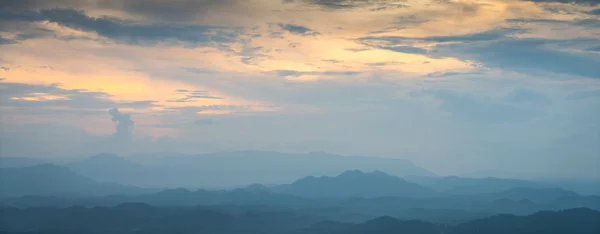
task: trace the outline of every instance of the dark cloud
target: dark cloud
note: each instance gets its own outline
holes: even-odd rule
[[[110,9],[119,9],[132,14],[169,21],[187,21],[197,17],[216,12],[223,12],[234,7],[234,6],[243,1],[237,0],[177,0],[173,1],[155,0],[102,0],[98,2],[97,6]]]
[[[455,42],[470,42],[487,41],[501,39],[518,32],[522,31],[521,29],[507,28],[498,28],[493,30],[472,34],[449,36],[435,36],[418,38],[412,37],[388,36],[376,37],[378,36],[372,36],[359,38],[357,41],[362,44],[368,46],[397,52],[415,54],[428,54],[429,50],[409,45],[415,42],[436,42],[440,43]]]
[[[582,20],[577,20],[572,23],[575,25],[587,27],[594,28],[600,28],[600,19],[584,19]]]
[[[131,118],[130,114],[121,113],[118,108],[113,108],[108,111],[112,118],[112,121],[117,123],[116,127],[116,131],[114,135],[116,141],[117,140],[123,140],[130,139],[133,131],[134,126],[134,122]]]
[[[280,27],[284,30],[294,34],[303,35],[309,35],[311,36],[318,35],[321,33],[317,32],[316,32],[309,28],[303,26],[290,24],[279,24]]]
[[[104,110],[111,107],[134,108],[147,108],[157,106],[154,101],[117,102],[110,99],[112,97],[110,94],[102,92],[95,92],[79,89],[61,89],[58,84],[52,85],[41,85],[17,83],[5,82],[0,82],[0,105],[7,107],[24,107],[47,108],[57,107],[79,109],[89,109]]]
[[[570,23],[570,21],[565,20],[545,19],[539,19],[521,18],[515,18],[511,19],[506,19],[505,21],[509,23],[542,23],[557,24]]]
[[[499,28],[491,30],[477,33],[461,35],[449,36],[435,36],[419,38],[411,37],[399,37],[395,36],[375,37],[364,37],[359,39],[360,42],[380,41],[386,42],[392,45],[411,41],[415,41],[438,42],[442,43],[447,42],[466,42],[487,41],[501,39],[514,34],[525,31],[524,29],[508,28]]]
[[[392,51],[404,53],[413,54],[427,54],[428,52],[427,50],[422,48],[410,46],[392,46],[388,47],[382,47],[382,49],[390,50]]]
[[[477,72],[440,72],[430,73],[425,76],[432,78],[437,78],[450,77],[464,75],[477,75],[484,74],[483,72],[479,72],[475,71]]]
[[[91,8],[125,12],[132,15],[141,16],[146,18],[159,19],[165,21],[186,21],[212,13],[231,9],[239,3],[244,1],[236,0],[176,0],[172,1],[154,0],[4,0],[2,3],[4,8],[34,10],[60,8],[90,9]]]
[[[47,21],[56,23],[66,27],[91,32],[95,32],[102,36],[121,42],[138,44],[153,43],[164,41],[185,42],[193,45],[212,46],[217,47],[221,44],[233,42],[237,40],[238,34],[235,29],[203,25],[163,24],[145,24],[137,22],[131,22],[109,17],[100,17],[96,18],[87,16],[85,12],[67,8],[55,8],[53,9],[43,9],[39,11],[19,10],[12,10],[10,9],[0,10],[0,19],[18,21]]]
[[[7,44],[13,44],[17,42],[11,39],[8,39],[1,37],[0,38],[0,45]]]
[[[306,72],[291,70],[276,70],[270,72],[274,73],[279,76],[290,76],[299,77],[305,75],[324,75],[328,76],[345,75],[356,75],[360,74],[360,72],[354,71],[335,71],[315,72]]]
[[[240,56],[240,61],[243,63],[251,65],[255,65],[257,61],[258,61],[264,58],[270,58],[269,52],[272,50],[261,46],[251,46],[249,43],[245,42],[243,43],[242,44],[242,48],[237,53],[238,56]]]
[[[170,99],[166,101],[169,102],[181,102],[179,103],[188,102],[193,102],[202,99],[222,99],[224,98],[213,96],[208,96],[194,95],[190,95],[183,98],[175,99]]]
[[[589,53],[582,53],[567,51],[563,51],[557,48],[556,41],[541,39],[527,39],[505,38],[507,39],[476,43],[465,43],[436,46],[437,54],[447,56],[453,56],[465,59],[478,61],[483,63],[487,66],[506,68],[526,72],[534,70],[584,76],[596,78],[600,78],[600,58]]]
[[[289,2],[304,3],[318,6],[328,10],[340,10],[358,8],[367,8],[372,11],[378,11],[382,10],[398,8],[407,7],[406,0],[284,0],[284,2]]]
[[[507,19],[506,22],[511,23],[519,24],[532,23],[558,24],[566,25],[577,26],[592,28],[596,28],[600,27],[600,20],[588,18],[588,19],[563,20],[547,19],[542,19],[520,18],[516,18],[514,19]]]
[[[357,3],[354,2],[350,0],[306,0],[302,1],[302,0],[297,1],[291,0],[286,0],[286,2],[304,2],[313,4],[321,6],[326,8],[333,9],[343,9],[352,8],[357,6]]]
[[[402,64],[406,64],[402,62],[392,61],[388,61],[386,62],[379,62],[369,63],[365,63],[365,65],[370,66],[376,67],[380,66],[395,65]]]
[[[67,6],[75,8],[80,8],[88,5],[96,1],[84,0],[2,0],[2,7],[8,9],[8,8],[13,9],[39,10],[45,8],[54,8]]]
[[[597,47],[591,47],[586,49],[587,51],[600,52],[600,46],[595,46]]]
[[[114,127],[116,127],[116,131],[104,144],[112,151],[117,151],[121,150],[126,149],[132,145],[133,139],[133,127],[135,126],[135,122],[131,119],[131,115],[120,112],[118,108],[114,108],[107,111],[112,118],[110,119],[114,122],[118,124]]]
[[[141,101],[123,102],[118,102],[112,105],[114,106],[118,106],[121,108],[146,108],[158,106],[155,102],[156,101],[144,100],[146,101]]]
[[[543,3],[569,3],[584,4],[588,4],[595,5],[599,4],[599,1],[597,0],[522,0],[525,1]]]
[[[167,102],[178,102],[182,103],[187,102],[193,102],[202,99],[224,99],[221,97],[219,97],[211,95],[208,91],[200,90],[194,90],[192,91],[179,89],[175,91],[179,93],[185,94],[185,97],[167,100]]]
[[[434,57],[456,57],[462,59],[482,62],[487,66],[524,71],[542,71],[577,75],[600,78],[600,57],[591,53],[573,52],[566,49],[562,51],[561,46],[568,45],[598,43],[598,40],[590,39],[557,40],[513,37],[512,35],[525,30],[509,28],[502,28],[479,33],[451,36],[438,36],[418,38],[402,37],[368,37],[360,38],[359,42],[365,45],[377,48],[386,49],[417,42],[432,42],[445,43],[436,45],[430,50],[428,55]],[[581,21],[588,25],[596,21]]]
[[[176,107],[166,108],[166,112],[174,112],[181,116],[198,116],[197,112],[212,111],[244,111],[249,110],[254,106],[246,105],[204,105],[200,106],[192,106]]]
[[[596,15],[600,15],[600,8],[596,9],[593,10],[588,12],[588,14]]]

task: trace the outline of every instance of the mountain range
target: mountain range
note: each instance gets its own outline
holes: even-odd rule
[[[319,152],[303,154],[288,154],[264,151],[238,151],[199,155],[179,155],[168,157],[151,154],[135,155],[128,159],[112,154],[101,154],[85,159],[69,163],[64,166],[82,175],[104,182],[112,182],[133,185],[143,187],[176,187],[221,189],[241,187],[256,183],[265,184],[281,184],[290,183],[299,178],[309,175],[336,175],[348,170],[357,169],[367,171],[379,170],[397,176],[435,176],[435,174],[415,165],[409,160],[386,158],[351,156],[343,156]]]
[[[258,184],[230,190],[208,190],[168,189],[160,191],[156,189],[144,189],[111,183],[97,182],[62,166],[44,164],[22,168],[6,168],[2,170],[0,189],[0,201],[4,206],[25,207],[39,206],[46,207],[68,207],[73,205],[92,206],[112,206],[124,203],[139,202],[161,206],[221,206],[225,205],[242,206],[261,206],[284,207],[312,215],[325,215],[339,221],[361,221],[384,215],[409,218],[418,217],[423,220],[445,223],[456,223],[475,218],[498,213],[527,214],[542,210],[555,210],[582,207],[600,209],[600,196],[583,196],[568,190],[557,188],[535,188],[517,187],[493,193],[458,195],[439,192],[429,188],[380,171],[364,172],[357,170],[350,170],[335,176],[305,177],[288,184],[269,186]]]
[[[101,183],[80,175],[72,171],[65,167],[51,164],[42,164],[21,168],[3,168],[0,172],[0,197],[11,197],[29,195],[50,195],[70,197],[93,196],[98,196],[116,194],[140,194],[155,191],[151,189],[145,189],[113,183]]]
[[[0,208],[0,233],[35,233],[40,234],[63,233],[182,233],[218,233],[222,234],[245,233],[288,234],[384,234],[391,233],[438,234],[442,233],[451,234],[543,234],[597,234],[600,230],[600,211],[582,208],[557,211],[542,211],[527,216],[505,215],[496,215],[472,220],[453,225],[447,225],[415,220],[402,220],[387,216],[378,217],[362,222],[354,223],[330,220],[326,217],[310,215],[283,210],[248,210],[240,212],[233,212],[216,207],[157,207],[142,203],[126,203],[115,206],[89,208],[81,207],[57,208],[28,208],[24,209],[8,208]]]
[[[149,188],[177,188],[181,187],[193,189],[229,189],[242,187],[254,184],[272,185],[293,183],[299,178],[311,175],[315,178],[336,176],[348,170],[379,171],[434,190],[438,193],[460,195],[471,195],[495,193],[514,188],[551,188],[558,187],[588,195],[600,195],[600,183],[596,181],[549,180],[537,181],[488,177],[484,178],[469,178],[453,176],[438,176],[406,160],[400,159],[336,155],[319,152],[304,154],[287,154],[265,151],[239,151],[197,155],[147,153],[123,157],[113,154],[99,154],[85,159],[59,159],[55,160],[31,158],[0,158],[0,168],[10,168],[52,163],[64,166],[81,175],[100,182],[116,183]]]
[[[307,197],[364,197],[368,198],[388,196],[403,197],[428,197],[435,196],[436,192],[432,189],[413,183],[407,181],[398,177],[389,175],[380,171],[374,171],[369,173],[365,173],[359,170],[349,170],[337,176],[333,177],[326,176],[316,177],[311,176],[300,179],[290,184],[277,186],[273,187],[271,190],[276,192],[292,194]]]

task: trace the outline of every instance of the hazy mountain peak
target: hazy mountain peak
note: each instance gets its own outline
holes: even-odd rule
[[[387,225],[400,223],[401,221],[393,217],[389,216],[382,216],[368,221],[363,224],[369,225],[378,226],[387,226]]]
[[[398,177],[389,175],[380,171],[375,171],[367,173],[360,170],[348,170],[337,176],[333,177],[324,176],[322,177],[315,177],[311,176],[302,178],[288,185],[283,185],[273,188],[277,191],[289,193],[296,195],[314,197],[374,197],[397,196],[403,197],[422,196],[430,196],[435,193],[433,190],[404,180]]]
[[[362,176],[368,173],[365,173],[360,170],[355,169],[353,170],[349,170],[345,171],[337,176],[338,177],[357,176]]]
[[[379,170],[376,170],[372,172],[372,174],[387,175],[388,175],[388,174],[384,172]]]
[[[395,177],[388,174],[379,170],[371,171],[373,172],[364,172],[360,170],[356,169],[352,170],[348,170],[338,175],[337,177],[365,177],[370,176],[375,177],[373,176],[384,177]]]

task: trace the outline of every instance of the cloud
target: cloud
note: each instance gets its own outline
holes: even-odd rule
[[[407,7],[406,0],[287,0],[284,2],[294,2],[310,4],[318,6],[328,10],[340,10],[358,8],[367,8],[372,11],[379,11],[389,9],[400,8]]]
[[[596,28],[600,27],[600,20],[591,18],[582,18],[570,20],[545,19],[531,18],[512,18],[504,20],[509,23],[515,23],[519,24],[526,23],[540,23],[552,25],[559,25],[578,26],[590,28]]]
[[[303,26],[291,24],[279,24],[280,27],[284,30],[294,34],[312,36],[321,34],[318,32],[316,32],[309,28]]]
[[[577,20],[573,22],[574,25],[585,26],[583,27],[594,28],[600,28],[600,20],[598,19],[584,19],[580,20]]]
[[[464,59],[479,61],[490,67],[497,67],[505,69],[510,69],[524,72],[541,71],[584,76],[595,78],[600,78],[600,57],[587,53],[573,52],[556,48],[558,41],[543,39],[525,39],[507,38],[507,39],[477,43],[465,43],[446,45],[440,45],[435,48],[437,54],[445,56],[455,56]]]
[[[521,0],[524,1],[534,2],[541,3],[570,3],[585,4],[589,4],[594,5],[598,4],[598,1],[596,0]]]
[[[596,9],[595,9],[588,12],[588,14],[596,15],[600,15],[600,8]]]
[[[428,52],[427,50],[422,48],[409,46],[391,46],[389,47],[380,47],[383,49],[389,50],[397,52],[412,54],[427,54]]]
[[[435,36],[418,38],[412,37],[363,37],[358,40],[361,44],[382,49],[387,49],[417,42],[432,42],[436,43],[429,51],[428,56],[434,57],[456,57],[464,60],[477,61],[483,63],[487,66],[520,71],[522,72],[541,71],[584,76],[596,78],[600,78],[600,57],[592,53],[576,52],[561,48],[561,46],[576,44],[599,43],[599,39],[584,39],[560,40],[533,38],[517,38],[515,34],[528,31],[523,29],[509,28],[498,28],[489,31],[471,34],[448,36]],[[583,19],[579,24],[591,24]]]
[[[289,76],[298,77],[306,75],[336,76],[341,75],[346,76],[357,75],[361,73],[362,72],[352,71],[326,71],[322,72],[312,71],[303,72],[305,71],[285,70],[276,70],[270,72],[273,73],[279,76]]]
[[[224,99],[221,97],[214,96],[210,95],[207,91],[198,90],[194,91],[183,90],[179,90],[176,92],[185,94],[185,96],[183,97],[171,99],[167,100],[167,102],[178,102],[182,103],[187,102],[195,102],[201,99]]]
[[[4,9],[16,9],[37,10],[43,8],[54,8],[67,5],[74,7],[82,7],[88,4],[91,1],[67,0],[4,0],[2,3]]]
[[[0,43],[14,43],[1,46],[6,55],[0,65],[10,67],[10,71],[0,70],[0,75],[18,82],[62,82],[66,85],[0,84],[0,112],[9,116],[5,125],[17,125],[24,121],[62,122],[111,139],[100,147],[104,152],[118,143],[121,135],[136,139],[145,135],[170,136],[169,141],[159,146],[153,143],[129,146],[136,150],[170,150],[191,152],[257,148],[288,151],[301,144],[304,150],[323,150],[342,153],[393,156],[399,152],[420,164],[451,173],[479,163],[499,162],[508,165],[519,161],[518,157],[527,156],[538,161],[546,159],[545,144],[553,138],[571,134],[583,129],[597,129],[598,81],[579,76],[597,74],[597,40],[584,37],[597,34],[592,7],[555,4],[535,4],[511,1],[488,1],[478,7],[464,1],[438,1],[420,2],[361,0],[297,0],[282,6],[279,1],[203,0],[6,0],[0,10]],[[124,122],[108,120],[106,111],[113,108],[133,122],[130,131],[119,130]],[[44,65],[53,66],[55,70],[42,75],[25,70]],[[94,151],[88,147],[76,148],[70,144],[65,149],[79,154]],[[558,13],[542,9],[547,5],[573,9]],[[409,4],[412,8],[389,12],[384,11]],[[119,76],[132,77],[121,86]],[[64,87],[86,87],[91,90],[77,90]],[[484,64],[484,68],[468,66],[473,63]],[[419,97],[408,94],[425,90]],[[31,145],[24,136],[21,145]],[[531,169],[548,166],[532,164]],[[525,17],[505,21],[505,17]],[[53,151],[52,146],[38,152]],[[120,100],[123,96],[137,101]],[[318,38],[307,36],[320,33]],[[41,39],[21,43],[32,38]],[[549,129],[551,125],[562,130]],[[43,138],[52,138],[49,132]]]
[[[205,112],[210,113],[227,113],[235,111],[249,111],[258,106],[246,105],[196,105],[198,106],[193,106],[173,107],[165,108],[165,113],[171,112],[175,113],[179,116],[184,117],[197,117],[199,113]]]
[[[66,6],[79,9],[84,8],[90,8],[115,11],[120,11],[130,15],[141,16],[146,18],[159,19],[165,21],[189,21],[199,16],[202,16],[217,11],[229,10],[242,1],[236,0],[179,0],[173,1],[151,0],[87,0],[83,1],[79,0],[4,0],[3,7],[8,8],[33,10],[59,8]]]
[[[9,107],[49,108],[59,107],[62,108],[71,108],[74,112],[78,109],[84,109],[88,110],[92,109],[101,110],[112,107],[133,108],[138,108],[142,109],[157,106],[156,102],[151,100],[135,101],[131,102],[127,101],[118,102],[111,99],[112,95],[102,92],[91,91],[80,89],[62,89],[59,84],[45,85],[41,85],[18,83],[2,81],[0,84],[0,106]]]
[[[521,18],[512,18],[510,19],[506,19],[505,21],[509,23],[540,23],[559,24],[564,24],[572,22],[570,21],[565,20],[547,19],[541,19]]]
[[[1,37],[0,38],[0,45],[7,44],[11,44],[16,43],[16,41],[9,39]]]
[[[116,127],[116,131],[114,135],[116,138],[120,139],[131,138],[131,136],[134,126],[134,122],[131,118],[130,114],[125,114],[120,112],[118,108],[113,108],[108,111],[112,118],[112,121],[117,123]]]
[[[473,72],[436,72],[427,74],[426,77],[434,78],[438,78],[451,77],[465,75],[482,75],[486,73],[475,71]]]
[[[358,41],[362,43],[369,44],[372,42],[382,42],[387,43],[391,45],[410,42],[413,41],[436,42],[442,43],[449,42],[468,42],[487,41],[501,39],[514,34],[521,32],[525,32],[525,29],[511,28],[496,28],[491,30],[482,32],[469,34],[448,36],[441,36],[419,37],[411,37],[389,36],[376,37],[372,36],[359,38]]]
[[[43,9],[39,11],[17,10],[4,10],[0,11],[0,18],[7,20],[12,20],[33,22],[40,21],[47,21],[56,23],[66,27],[89,32],[94,32],[100,35],[120,42],[136,44],[153,44],[159,42],[182,42],[198,46],[211,46],[216,47],[237,41],[238,34],[235,29],[204,25],[174,24],[157,23],[149,24],[126,21],[111,17],[91,17],[86,15],[85,12],[67,8],[56,8],[52,9]]]
[[[306,2],[310,2],[310,3],[319,5],[323,7],[334,9],[342,9],[355,7],[358,5],[355,2],[346,0],[309,0]]]
[[[197,17],[216,12],[222,13],[235,6],[242,1],[238,0],[180,0],[174,1],[152,0],[103,0],[101,6],[112,9],[119,9],[134,15],[138,15],[153,18],[169,21],[189,21]]]

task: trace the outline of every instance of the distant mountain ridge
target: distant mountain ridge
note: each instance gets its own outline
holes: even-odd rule
[[[70,197],[85,196],[92,196],[118,194],[137,194],[154,191],[140,188],[112,183],[100,183],[76,173],[65,167],[51,164],[43,164],[39,165],[20,168],[2,168],[0,172],[0,197],[15,197],[29,195],[53,195]]]
[[[401,233],[414,234],[583,234],[596,234],[600,232],[600,212],[595,210],[579,208],[557,211],[543,211],[524,216],[506,215],[497,215],[474,219],[455,225],[446,225],[417,220],[402,220],[388,216],[383,216],[356,223],[350,223],[330,220],[326,217],[300,213],[290,210],[260,209],[238,212],[232,211],[225,207],[167,207],[153,206],[143,203],[135,202],[106,207],[31,208],[22,209],[12,208],[0,208],[0,233],[27,233],[31,234],[72,233],[177,233],[183,234],[204,233],[232,234],[239,233],[300,234],[397,234]]]
[[[253,184],[273,185],[280,184],[289,184],[308,175],[318,175],[335,176],[349,170],[380,171],[435,190],[441,193],[459,195],[471,195],[495,193],[518,187],[531,188],[544,188],[561,187],[587,195],[600,195],[600,182],[588,181],[584,182],[570,181],[534,181],[500,178],[468,178],[453,176],[440,177],[406,160],[401,159],[335,155],[322,152],[317,152],[302,154],[289,154],[266,151],[237,151],[196,155],[165,153],[147,153],[123,157],[113,154],[100,154],[80,160],[62,159],[57,161],[75,172],[100,182],[109,182],[151,188],[174,188],[183,187],[193,189],[229,189],[243,187]],[[48,159],[0,158],[0,168],[54,162]]]
[[[64,166],[80,174],[98,181],[105,182],[111,182],[134,185],[144,187],[163,187],[157,185],[168,182],[165,179],[169,171],[165,168],[145,166],[130,161],[123,157],[114,154],[106,153],[102,153],[82,160],[69,163]]]
[[[600,212],[593,210],[581,208],[561,211],[542,211],[528,216],[498,215],[486,218],[478,219],[461,224],[454,227],[448,227],[421,221],[404,221],[389,217],[380,217],[361,224],[340,225],[342,224],[333,225],[329,224],[330,229],[326,232],[319,232],[318,225],[313,226],[313,232],[306,232],[310,233],[357,234],[366,234],[377,233],[381,234],[404,233],[433,234],[447,233],[450,234],[511,234],[562,234],[566,233],[575,234],[594,234],[600,232]]]
[[[576,197],[580,195],[572,191],[567,190],[559,188],[534,188],[520,187],[516,187],[507,190],[495,193],[485,194],[474,196],[480,199],[488,200],[501,199],[508,199],[517,201],[520,200],[529,200],[540,203],[544,203],[556,200],[563,197]]]
[[[363,172],[359,170],[351,170],[334,177],[323,176],[321,177],[315,177],[311,176],[300,179],[290,184],[277,186],[272,189],[273,191],[307,197],[384,197],[388,196],[407,197],[427,197],[437,195],[434,190],[407,181],[398,177],[392,176],[380,171],[375,171],[368,173]]]
[[[112,154],[102,154],[65,165],[78,173],[99,181],[108,182],[114,182],[144,187],[177,187],[222,189],[227,188],[241,187],[253,184],[280,184],[289,183],[307,175],[335,175],[351,169],[356,169],[368,171],[380,170],[386,173],[398,176],[434,176],[436,175],[403,159],[351,156],[343,156],[318,152],[303,154],[288,154],[266,151],[237,151],[198,155],[162,157],[151,154],[140,155],[131,157],[132,160]]]
[[[484,178],[469,178],[453,176],[439,177],[408,176],[403,178],[408,181],[432,188],[439,192],[450,194],[470,195],[481,194],[485,194],[499,192],[518,187],[539,188],[545,188],[550,186],[550,185],[537,182],[522,180],[490,177]]]

